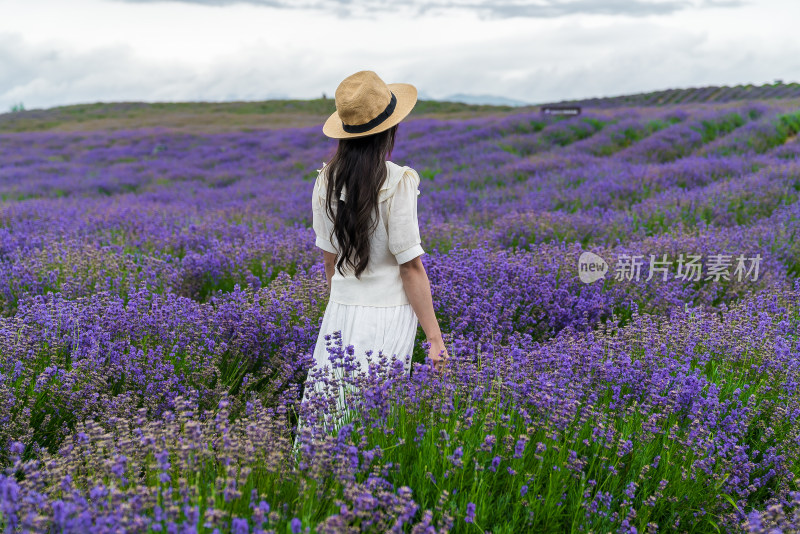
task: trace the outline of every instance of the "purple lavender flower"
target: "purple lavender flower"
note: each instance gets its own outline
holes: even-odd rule
[[[495,456],[492,460],[491,464],[489,468],[490,470],[494,472],[498,467],[501,461],[501,460],[500,456]]]
[[[466,509],[465,522],[468,523],[474,523],[475,517],[476,507],[474,503],[470,502],[467,505]]]

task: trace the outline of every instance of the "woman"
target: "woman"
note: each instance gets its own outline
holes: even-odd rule
[[[418,174],[409,167],[402,167],[386,159],[393,149],[397,125],[413,108],[417,99],[417,90],[413,85],[401,83],[386,84],[372,71],[359,71],[342,81],[335,93],[336,110],[323,125],[323,134],[339,141],[337,152],[319,171],[312,195],[313,223],[317,246],[322,249],[330,298],[324,314],[314,353],[314,367],[309,374],[309,382],[314,370],[331,365],[325,337],[340,330],[342,346],[353,345],[355,357],[363,373],[368,368],[366,351],[372,351],[372,361],[376,362],[380,353],[390,358],[395,355],[404,361],[404,371],[408,375],[418,322],[422,327],[430,346],[428,355],[436,370],[441,370],[448,353],[434,312],[429,280],[421,260],[422,250],[417,218]]]

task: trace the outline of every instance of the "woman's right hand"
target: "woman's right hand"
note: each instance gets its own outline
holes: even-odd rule
[[[441,372],[449,355],[445,346],[443,340],[432,341],[428,354],[429,357],[433,363],[435,369]]]
[[[428,354],[435,370],[442,371],[445,366],[445,362],[449,357],[438,322],[435,315],[432,298],[430,282],[420,256],[399,265],[400,273],[403,284],[403,288],[425,334],[427,342],[431,343]]]

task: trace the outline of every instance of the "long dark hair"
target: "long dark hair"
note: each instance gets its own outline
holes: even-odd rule
[[[338,148],[326,166],[327,188],[326,210],[334,224],[333,230],[340,248],[336,267],[344,277],[343,267],[347,265],[354,269],[356,279],[367,268],[370,251],[370,237],[377,225],[378,217],[372,218],[372,214],[378,212],[378,194],[387,176],[386,161],[393,149],[398,124],[382,132],[355,138],[339,139]],[[340,199],[341,189],[346,186],[346,203]],[[330,202],[336,198],[337,208],[335,214]]]

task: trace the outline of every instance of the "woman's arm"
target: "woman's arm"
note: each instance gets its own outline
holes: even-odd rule
[[[414,311],[426,335],[427,341],[431,344],[429,355],[435,366],[440,370],[444,359],[449,356],[445,347],[441,331],[434,311],[430,283],[420,256],[407,262],[400,264],[400,272],[405,292]]]
[[[337,260],[337,255],[333,253],[323,250],[324,259],[324,263],[327,281],[327,285],[330,295],[331,283],[332,277],[334,273],[336,258]]]

